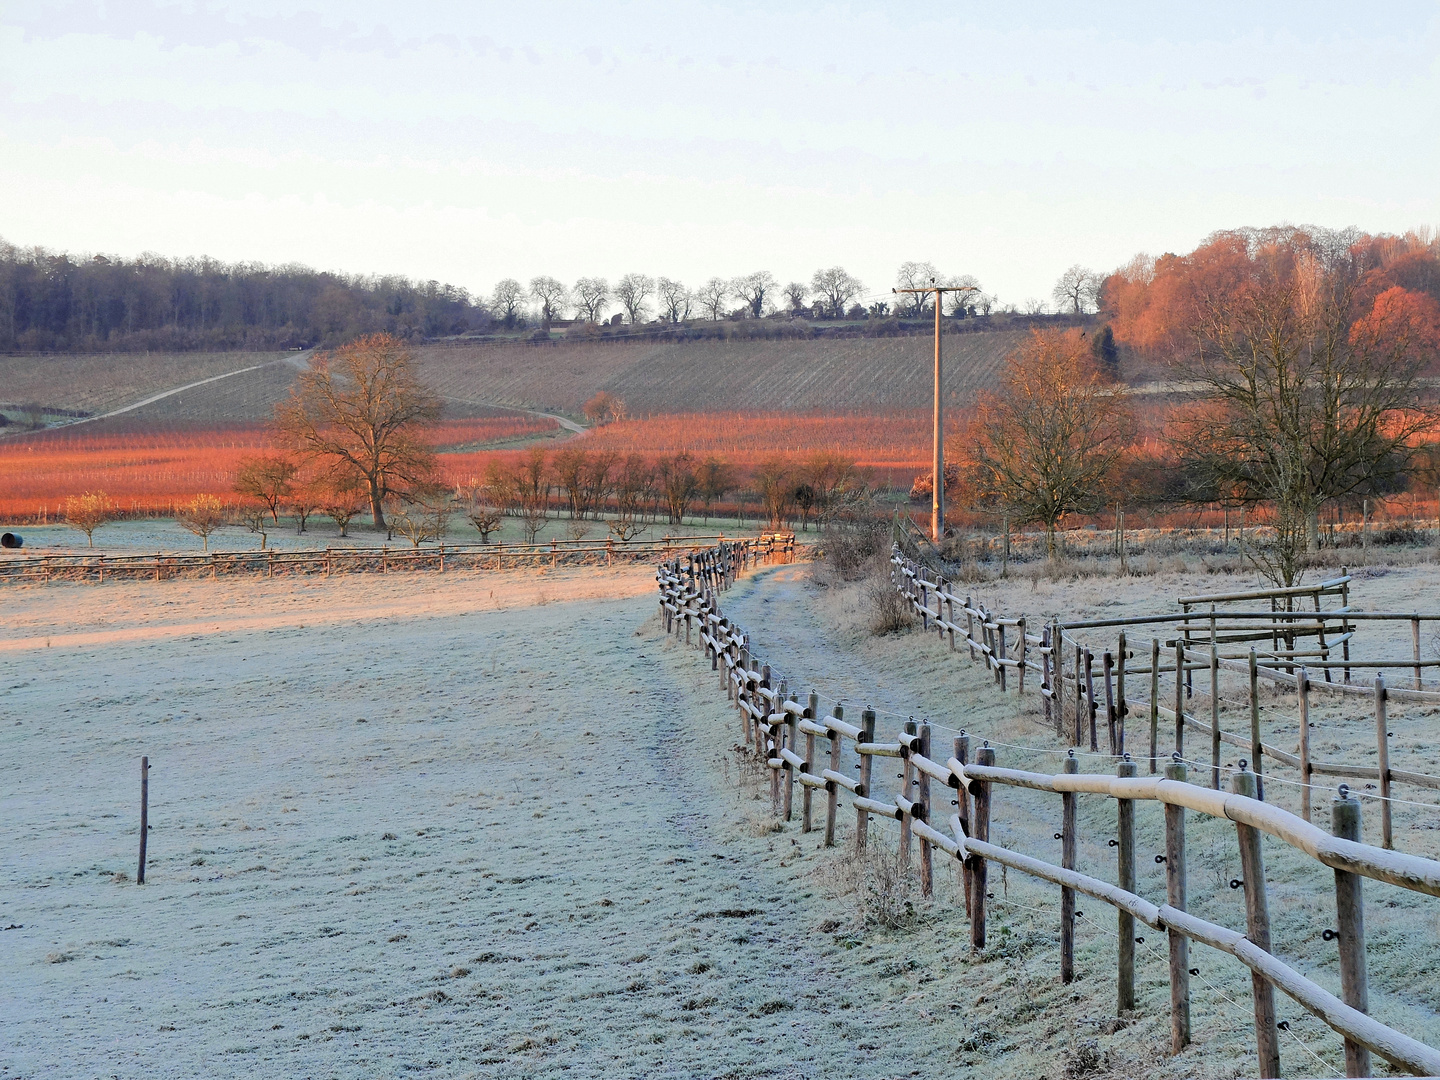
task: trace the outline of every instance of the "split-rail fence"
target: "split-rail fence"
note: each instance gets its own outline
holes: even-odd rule
[[[1228,953],[1250,969],[1259,1075],[1280,1076],[1280,1043],[1274,991],[1277,987],[1343,1037],[1347,1076],[1371,1076],[1372,1053],[1415,1075],[1440,1076],[1440,1051],[1369,1016],[1363,885],[1366,878],[1440,897],[1440,862],[1360,842],[1361,804],[1343,784],[1331,804],[1331,831],[1260,799],[1259,776],[1242,761],[1226,792],[1188,782],[1186,763],[1176,753],[1160,775],[1139,776],[1139,764],[1121,750],[1113,774],[1082,773],[1072,751],[1058,775],[998,767],[995,748],[960,734],[949,749],[933,745],[931,724],[905,723],[901,730],[881,735],[874,708],[863,709],[855,725],[838,704],[825,716],[814,689],[802,698],[753,653],[749,635],[720,611],[718,598],[742,564],[723,548],[662,563],[657,572],[661,616],[668,630],[703,652],[737,712],[746,746],[769,771],[772,808],[787,822],[795,820],[797,791],[801,831],[823,829],[825,846],[835,846],[843,792],[855,816],[854,843],[865,850],[870,820],[878,816],[899,822],[899,858],[916,868],[923,895],[933,895],[936,850],[960,864],[971,944],[978,951],[986,945],[988,864],[995,863],[1060,887],[1060,979],[1074,979],[1076,895],[1090,896],[1117,909],[1117,1008],[1134,1009],[1137,923],[1167,936],[1171,1050],[1177,1053],[1190,1043],[1190,943],[1195,942]],[[1341,995],[1332,994],[1271,952],[1269,901],[1260,835],[1273,837],[1334,871],[1336,926],[1325,937],[1338,943]],[[1247,921],[1243,933],[1187,912],[1186,812],[1235,822]],[[1060,865],[990,842],[996,786],[1057,795],[1062,852]],[[1023,622],[1009,623],[973,608],[968,634],[953,616],[937,628],[942,634],[959,635],[1001,675],[1049,669],[1027,657],[1027,648],[1050,649],[1049,643],[1027,634]],[[1086,793],[1116,801],[1115,881],[1078,872],[1077,798]],[[1153,802],[1163,807],[1165,900],[1157,904],[1137,893],[1135,814],[1136,804]],[[901,759],[901,789],[889,799],[878,798],[873,765],[877,758]],[[896,551],[897,583],[931,619],[941,616],[914,592],[919,573]],[[1018,655],[1007,655],[1004,628],[1017,629]],[[841,770],[847,743],[859,777]]]

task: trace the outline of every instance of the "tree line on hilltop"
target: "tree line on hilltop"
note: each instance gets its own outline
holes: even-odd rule
[[[781,283],[769,270],[710,280],[693,289],[670,277],[630,273],[612,285],[603,277],[581,277],[571,286],[544,274],[524,283],[507,277],[482,298],[456,286],[395,276],[344,275],[295,264],[227,263],[206,257],[174,259],[148,254],[131,259],[101,255],[78,256],[37,247],[23,249],[0,240],[0,351],[275,350],[334,345],[368,334],[385,333],[403,341],[495,334],[511,339],[550,340],[556,328],[577,337],[658,334],[689,336],[806,336],[817,323],[843,324],[870,334],[906,333],[934,311],[924,294],[867,294],[862,283],[840,266],[818,269],[808,282]],[[1042,315],[1043,304],[1001,305],[970,275],[942,275],[931,262],[902,263],[896,277],[896,288],[922,288],[933,283],[969,287],[970,291],[946,294],[944,314],[953,322],[989,315]],[[1096,292],[1086,284],[1065,308],[1077,313],[1093,309]]]

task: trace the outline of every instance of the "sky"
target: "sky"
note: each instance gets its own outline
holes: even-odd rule
[[[437,279],[486,295],[499,278],[664,275],[692,284],[767,268],[783,283],[838,264],[885,296],[903,260],[930,260],[945,274],[972,274],[1004,304],[1044,299],[1069,265],[1111,270],[1141,252],[1189,251],[1216,229],[1294,222],[1391,232],[1440,223],[1440,5],[1429,3],[982,4],[623,2],[143,2],[0,2],[0,236],[15,244],[131,256],[147,251]]]

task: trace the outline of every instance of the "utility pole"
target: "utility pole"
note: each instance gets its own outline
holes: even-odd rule
[[[932,278],[932,285],[926,288],[892,289],[893,294],[935,294],[935,308],[933,440],[932,504],[931,538],[938,547],[943,538],[945,515],[944,488],[943,413],[942,314],[943,293],[977,291],[974,286],[944,286],[935,284]]]

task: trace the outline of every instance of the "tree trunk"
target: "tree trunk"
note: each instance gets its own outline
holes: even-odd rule
[[[377,531],[384,531],[387,527],[383,511],[382,500],[382,493],[377,479],[369,478],[368,483],[372,514],[373,527]]]

